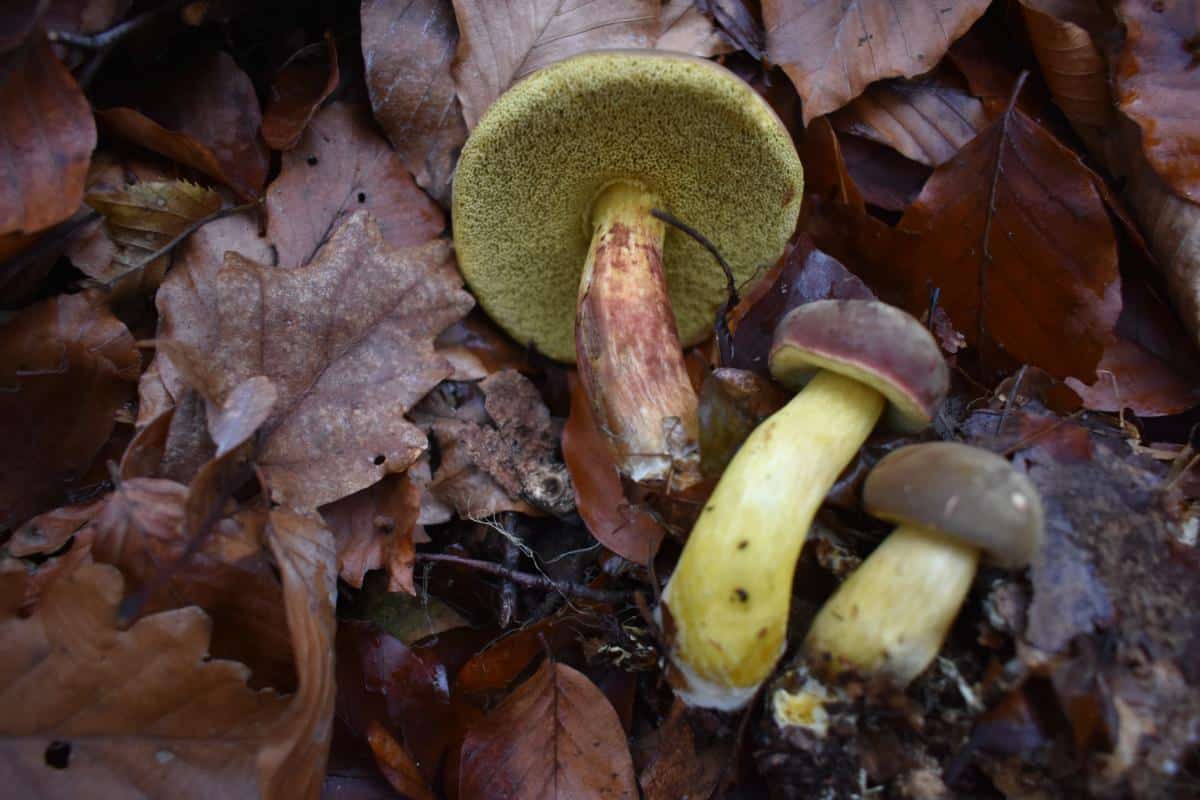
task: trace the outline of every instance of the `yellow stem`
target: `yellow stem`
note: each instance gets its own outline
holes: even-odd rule
[[[679,692],[691,704],[730,709],[743,706],[773,669],[784,648],[794,569],[813,518],[835,479],[853,457],[882,414],[884,399],[874,388],[823,369],[786,406],[756,428],[733,459],[699,517],[663,597],[665,626],[674,639],[672,659],[688,685]]]

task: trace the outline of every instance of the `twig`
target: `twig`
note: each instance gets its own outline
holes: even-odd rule
[[[170,251],[198,229],[209,223],[234,214],[256,209],[262,204],[262,198],[244,204],[220,209],[192,223],[162,247],[148,256],[135,266],[133,270],[143,269]]]
[[[501,512],[500,517],[500,524],[509,533],[504,538],[504,547],[503,564],[505,568],[515,570],[519,563],[521,552],[513,540],[517,535],[516,528],[516,515],[512,512]],[[512,621],[515,613],[517,602],[517,587],[513,581],[506,579],[502,586],[500,608],[498,621],[501,628],[507,628]]]
[[[161,6],[129,19],[97,34],[82,35],[67,31],[51,30],[47,35],[51,41],[85,50],[94,51],[94,55],[78,76],[78,83],[82,86],[86,87],[114,47],[128,37],[152,25],[161,19],[173,14],[183,4],[183,0],[174,0]]]
[[[447,554],[427,553],[416,553],[416,561],[451,563],[504,578],[514,583],[528,587],[550,590],[596,602],[609,603],[627,602],[631,596],[630,592],[603,590],[517,571],[496,563]]]

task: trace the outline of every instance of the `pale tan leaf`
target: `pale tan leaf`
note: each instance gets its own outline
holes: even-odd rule
[[[712,21],[693,4],[692,0],[666,0],[661,11],[659,32],[655,48],[675,52],[686,52],[697,56],[708,57],[730,52],[735,48],[720,35]]]
[[[1049,87],[1056,103],[1075,126],[1107,126],[1113,124],[1115,112],[1108,81],[1107,65],[1086,29],[1069,20],[1058,18],[1042,8],[1042,3],[1034,0],[1022,0],[1022,11],[1043,78]]]
[[[488,0],[453,0],[460,36],[453,74],[468,127],[473,127],[488,106],[514,82],[540,68],[575,54],[603,48],[647,48],[653,46],[659,31],[659,3],[654,0],[517,0],[503,4]]]
[[[533,800],[567,800],[571,798],[638,798],[638,791],[625,734],[615,710],[601,691],[582,674],[568,666],[545,661],[539,670],[466,734],[462,749],[459,796],[479,799],[517,797]]]
[[[930,71],[941,59],[950,45],[981,16],[989,4],[988,0],[907,0],[901,4],[885,0],[762,0],[769,58],[788,74],[802,98],[804,123],[844,106],[876,80],[897,76],[910,77]]]
[[[340,577],[355,588],[362,588],[364,575],[371,570],[385,568],[388,572],[391,591],[414,594],[413,577],[415,554],[413,535],[421,505],[421,489],[405,475],[389,475],[371,486],[322,508],[320,512],[333,533],[337,546]]]

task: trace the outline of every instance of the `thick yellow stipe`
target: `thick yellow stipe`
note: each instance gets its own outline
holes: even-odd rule
[[[906,686],[933,661],[958,613],[976,573],[979,550],[932,531],[912,526],[902,526],[893,531],[822,607],[805,639],[804,648],[811,670],[828,676],[847,668],[854,668],[865,674],[882,673],[899,686]]]
[[[691,704],[730,709],[744,705],[772,670],[784,647],[794,569],[813,517],[836,478],[853,457],[882,414],[884,399],[878,392],[858,382],[826,370],[819,372],[799,394],[752,433],[726,470],[698,520],[663,597],[675,634],[672,658],[690,685],[679,692]]]

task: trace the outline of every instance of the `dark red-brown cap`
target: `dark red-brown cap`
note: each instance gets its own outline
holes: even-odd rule
[[[1011,569],[1027,566],[1044,541],[1044,517],[1040,497],[1031,482],[1005,459],[989,451],[956,442],[933,442],[902,447],[885,456],[868,476],[863,489],[864,506],[872,515],[900,524],[911,524],[934,530],[980,548],[993,564]]]
[[[819,300],[799,307],[788,313],[777,325],[769,361],[772,374],[780,381],[794,388],[800,388],[820,369],[827,369],[860,381],[876,389],[890,402],[885,423],[892,429],[903,432],[914,432],[928,425],[948,390],[949,373],[936,341],[920,322],[902,310],[875,300]]]

